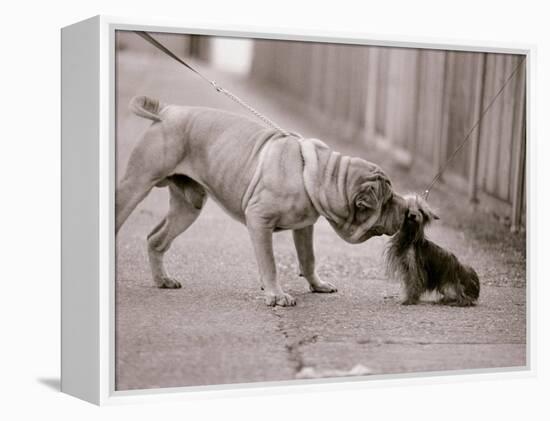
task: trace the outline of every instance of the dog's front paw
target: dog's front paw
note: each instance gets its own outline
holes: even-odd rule
[[[401,302],[402,305],[416,305],[418,302],[418,300],[413,298],[408,298]]]
[[[475,302],[472,300],[464,298],[460,298],[460,299],[453,300],[446,303],[447,305],[455,307],[467,307],[474,306]]]
[[[320,293],[332,293],[337,292],[337,288],[333,285],[331,283],[325,282],[321,282],[314,284],[310,284],[309,288],[311,292]]]
[[[443,296],[438,302],[437,300],[437,304],[446,305],[451,305],[456,302],[456,298],[454,297]]]
[[[178,281],[172,278],[167,277],[163,277],[155,281],[158,288],[165,289],[177,289],[181,288],[181,283]]]
[[[280,306],[284,307],[289,306],[296,306],[296,300],[291,295],[284,293],[278,294],[266,294],[265,301],[268,306]]]

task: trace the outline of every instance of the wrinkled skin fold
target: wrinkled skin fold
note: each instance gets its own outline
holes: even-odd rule
[[[343,156],[339,153],[331,150],[323,143],[316,139],[306,139],[301,141],[302,153],[304,157],[304,180],[308,194],[319,214],[324,216],[341,238],[350,243],[360,243],[374,236],[395,234],[400,227],[404,214],[407,209],[407,203],[404,198],[393,191],[390,179],[377,165],[359,158]]]

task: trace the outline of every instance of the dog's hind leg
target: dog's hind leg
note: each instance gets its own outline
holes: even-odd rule
[[[182,152],[177,149],[177,141],[172,141],[172,137],[166,134],[166,129],[162,123],[155,123],[149,127],[135,146],[129,158],[124,176],[117,186],[116,195],[116,231],[117,233],[128,217],[140,202],[145,198],[152,188],[160,183],[173,173],[174,169],[183,158]],[[176,149],[171,153],[166,152]]]
[[[145,179],[140,180],[134,179],[125,179],[120,182],[116,189],[115,202],[116,217],[115,218],[115,231],[117,234],[119,230],[128,217],[139,203],[145,198],[154,186],[154,181]]]
[[[313,234],[314,226],[312,225],[301,229],[293,230],[293,237],[295,246],[297,253],[300,269],[300,275],[306,278],[309,284],[310,290],[313,292],[328,293],[336,292],[337,288],[333,285],[320,279],[315,270],[315,260],[313,244]]]
[[[164,254],[169,248],[174,239],[188,228],[196,219],[199,215],[207,198],[206,192],[200,185],[190,178],[183,176],[173,176],[168,179],[168,185],[170,193],[170,207],[167,215],[151,232],[148,236],[148,252],[150,265],[154,282],[160,288],[181,288],[180,282],[168,276],[163,263]]]

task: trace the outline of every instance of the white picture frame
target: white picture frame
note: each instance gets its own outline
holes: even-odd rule
[[[115,30],[142,30],[157,32],[294,40],[401,47],[449,49],[453,50],[525,54],[527,70],[526,104],[527,150],[527,166],[530,166],[530,84],[534,46],[479,42],[463,43],[459,41],[378,37],[370,34],[344,33],[327,33],[297,30],[289,32],[273,28],[247,28],[228,25],[194,25],[190,23],[97,16],[62,29],[62,367],[61,388],[63,392],[99,405],[216,396],[269,393],[275,385],[278,393],[293,393],[299,390],[329,390],[337,385],[352,388],[376,387],[381,384],[431,382],[443,375],[449,381],[466,381],[497,376],[509,378],[533,375],[534,368],[531,321],[533,292],[531,282],[527,283],[528,322],[527,331],[527,366],[513,369],[491,369],[445,373],[387,375],[349,378],[192,387],[131,391],[116,391],[114,387],[114,276],[114,203],[115,181],[114,76]],[[529,186],[526,199],[529,204]]]

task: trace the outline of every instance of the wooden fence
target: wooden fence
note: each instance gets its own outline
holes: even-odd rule
[[[272,85],[303,103],[305,109],[310,110],[327,129],[335,129],[352,139],[363,142],[374,141],[394,152],[409,166],[419,165],[430,168],[432,174],[443,165],[462,141],[524,56],[505,54],[458,52],[439,50],[378,47],[264,40],[256,40],[251,75]],[[445,173],[444,180],[449,186],[467,194],[472,202],[480,201],[509,217],[514,230],[525,224],[525,87],[525,64],[521,64],[515,75],[472,133],[471,140],[454,159]]]

